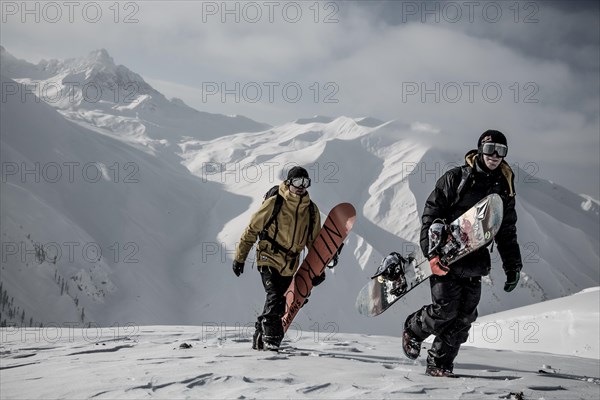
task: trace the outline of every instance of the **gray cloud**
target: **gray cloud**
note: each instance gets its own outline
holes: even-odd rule
[[[267,3],[257,2],[263,14],[259,22],[249,22],[254,16],[244,2],[229,2],[227,7],[238,7],[239,23],[221,9],[215,14],[207,13],[207,5],[221,7],[222,2],[175,2],[136,2],[138,9],[121,9],[117,24],[108,3],[102,2],[103,19],[93,24],[76,15],[74,23],[21,22],[12,15],[2,25],[2,44],[16,56],[35,62],[42,58],[64,58],[81,56],[96,48],[106,48],[118,64],[123,64],[142,75],[168,96],[178,96],[192,106],[205,111],[244,115],[272,125],[315,114],[327,115],[372,116],[385,120],[396,119],[407,122],[427,122],[440,129],[440,134],[430,138],[435,144],[461,154],[480,132],[491,127],[506,131],[511,141],[511,157],[517,162],[540,162],[540,176],[551,177],[573,189],[599,197],[599,179],[588,179],[599,169],[600,56],[598,2],[518,2],[479,2],[470,22],[465,2],[427,2],[429,7],[447,11],[442,15],[428,14],[422,24],[420,10],[407,16],[411,6],[421,7],[426,2],[344,2],[300,3],[302,18],[292,23],[293,7],[283,14],[284,2],[279,4],[269,19]],[[262,97],[255,102],[229,95],[222,102],[220,95],[203,96],[202,88],[212,81],[232,90],[237,82],[251,97],[256,84],[263,89]],[[283,97],[282,86],[292,83],[303,89],[297,103]],[[491,96],[495,87],[500,87],[503,95],[496,103],[484,97],[483,87],[487,84]],[[416,85],[435,93],[407,95],[407,89]],[[452,7],[462,7],[463,17],[456,22],[450,22]],[[502,8],[502,19],[491,22],[495,6]],[[137,23],[123,23],[124,17],[134,10]],[[278,82],[271,102],[267,83]],[[463,91],[460,99],[454,102],[457,87]],[[470,88],[474,88],[474,100],[469,102]],[[488,3],[488,15],[481,14]]]

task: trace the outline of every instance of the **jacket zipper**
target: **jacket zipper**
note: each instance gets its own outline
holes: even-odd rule
[[[296,208],[295,215],[294,226],[292,239],[290,245],[290,251],[294,244],[298,221],[298,213],[300,205],[301,205],[302,200],[301,198]],[[293,266],[290,262],[289,268],[291,269],[294,267]]]

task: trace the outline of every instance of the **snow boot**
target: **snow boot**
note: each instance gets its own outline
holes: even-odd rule
[[[266,320],[263,319],[262,324],[262,338],[264,350],[278,351],[281,343],[284,337],[283,325],[281,324],[281,320],[278,318],[274,324],[268,324]]]
[[[457,350],[452,352],[448,351],[443,353],[440,352],[439,347],[437,350],[433,348],[428,351],[427,364],[425,374],[434,377],[446,377],[455,378],[456,376],[453,372],[454,365],[452,361],[456,355]],[[436,341],[433,347],[435,347]],[[441,353],[441,357],[439,356]]]
[[[252,345],[252,349],[257,350],[264,350],[263,337],[261,330],[256,328],[253,337]]]
[[[410,359],[414,360],[418,358],[421,350],[422,340],[417,337],[409,327],[411,321],[420,310],[408,316],[405,322],[404,327],[402,338],[402,346],[405,356]]]
[[[279,351],[279,344],[274,343],[265,341],[264,344],[264,350],[273,351]]]
[[[448,369],[428,364],[425,371],[426,375],[428,375],[434,377],[443,377],[454,378],[458,377],[452,372],[452,369]]]
[[[420,354],[422,342],[415,338],[414,337],[408,328],[403,330],[402,341],[402,346],[405,356],[410,359],[414,360],[418,358]]]

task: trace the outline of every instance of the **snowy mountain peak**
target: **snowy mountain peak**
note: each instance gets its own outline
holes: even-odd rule
[[[116,68],[113,58],[109,54],[106,49],[102,48],[101,49],[95,50],[89,53],[89,55],[84,59],[92,63],[99,65],[105,66],[108,68]]]
[[[101,69],[109,71],[115,71],[117,67],[113,58],[109,54],[107,50],[102,48],[91,52],[87,56],[81,57],[68,59],[63,62],[64,67],[69,67],[75,69],[87,69],[92,68]]]
[[[362,117],[356,118],[344,116],[340,116],[335,118],[333,117],[321,115],[314,115],[313,117],[305,118],[300,118],[292,122],[297,125],[320,124],[329,124],[333,123],[340,124],[354,124],[366,127],[373,128],[384,124],[385,122],[372,117]]]
[[[201,112],[186,105],[183,100],[175,98],[171,101],[145,81],[142,77],[125,66],[116,64],[109,52],[103,48],[95,50],[82,57],[62,60],[54,59],[40,61],[37,65],[14,57],[3,48],[1,55],[2,75],[19,83],[31,87],[40,98],[61,112],[66,118],[128,141],[151,147],[158,143],[162,145],[174,141],[178,141],[181,137],[201,139],[207,139],[238,132],[255,132],[269,129],[269,125],[257,122],[241,116],[232,117]]]
[[[116,76],[118,69],[112,58],[104,48],[90,52],[87,56],[75,59],[67,60],[63,63],[63,71],[68,69],[73,73],[79,73],[85,71],[88,79],[94,78],[99,74],[105,74],[111,76]]]
[[[142,93],[154,92],[154,89],[147,84],[141,76],[133,72],[123,65],[116,65],[113,59],[105,49],[99,49],[89,53],[87,56],[81,58],[68,60],[64,61],[60,67],[59,73],[68,73],[70,78],[76,79],[84,74],[86,82],[93,81],[102,85],[116,85],[120,86],[136,84]]]
[[[319,123],[326,124],[331,122],[335,119],[334,118],[326,116],[318,115],[316,115],[310,118],[300,118],[294,121],[294,123],[301,125],[313,123]]]

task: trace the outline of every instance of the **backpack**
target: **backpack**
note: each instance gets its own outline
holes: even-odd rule
[[[277,216],[281,209],[284,199],[279,193],[279,186],[275,185],[264,194],[263,203],[271,197],[276,196],[275,202],[272,213],[269,219],[262,230],[259,234],[259,238],[262,240],[266,240],[270,242],[275,253],[281,251],[289,255],[297,256],[297,254],[292,254],[292,252],[281,245],[276,240],[278,232]],[[309,218],[308,233],[310,239],[311,237],[315,222],[315,208],[314,203],[310,199],[309,208]],[[268,228],[275,222],[275,228],[274,237],[272,238],[268,236]]]

